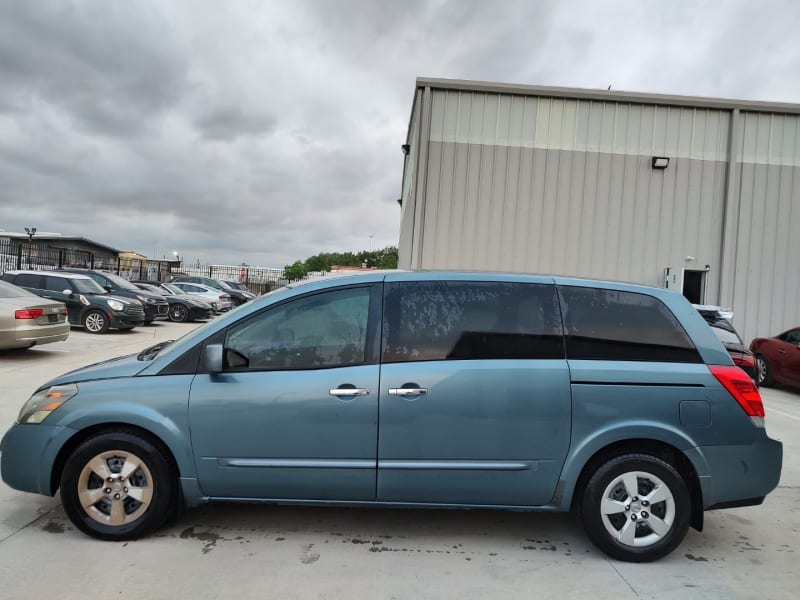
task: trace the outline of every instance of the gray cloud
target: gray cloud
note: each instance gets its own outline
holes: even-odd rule
[[[800,101],[800,45],[795,40],[800,6],[790,2],[727,2],[723,8],[684,1],[667,3],[570,1],[360,0],[234,3],[76,0],[72,2],[0,2],[0,229],[20,231],[26,226],[88,237],[109,245],[161,256],[176,251],[191,260],[279,266],[321,251],[364,249],[398,243],[401,156],[416,76],[429,76],[619,89]]]

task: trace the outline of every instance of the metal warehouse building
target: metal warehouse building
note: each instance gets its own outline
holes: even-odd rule
[[[754,336],[773,335],[800,323],[800,105],[421,78],[417,82],[406,145],[402,195],[399,264],[400,268],[496,270],[569,275],[629,281],[676,289],[695,302],[717,304],[734,309],[734,322],[747,343]]]

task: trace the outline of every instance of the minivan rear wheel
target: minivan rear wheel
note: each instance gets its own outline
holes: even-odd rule
[[[672,465],[654,456],[643,454],[627,454],[613,458],[599,467],[588,481],[581,503],[581,515],[587,534],[594,544],[611,557],[628,562],[649,562],[667,555],[681,543],[688,530],[691,514],[690,492],[685,481]]]

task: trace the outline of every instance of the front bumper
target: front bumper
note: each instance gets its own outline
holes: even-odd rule
[[[213,316],[213,312],[210,308],[194,307],[189,307],[189,320],[202,319],[207,319]]]
[[[145,314],[145,321],[149,322],[158,319],[168,319],[169,307],[169,303],[165,302],[161,303],[143,303]]]
[[[51,474],[58,453],[68,439],[76,433],[75,429],[59,426],[49,426],[42,424],[15,424],[7,432],[0,443],[0,476],[7,485],[18,490],[52,496],[57,486],[51,486]]]
[[[129,314],[115,312],[110,314],[110,326],[113,328],[127,328],[131,327],[142,326],[145,320],[143,314],[133,315],[127,315]]]
[[[704,446],[691,449],[685,453],[694,464],[699,476],[703,495],[703,508],[707,509],[758,503],[753,500],[762,498],[776,488],[781,475],[783,451],[782,443],[765,435],[750,445]]]

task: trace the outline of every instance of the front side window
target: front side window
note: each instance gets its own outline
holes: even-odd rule
[[[618,361],[647,361],[693,363],[703,362],[687,334],[672,312],[657,298],[644,294],[614,290],[583,287],[563,286],[558,288],[562,300],[567,350],[567,358]]]
[[[335,290],[303,297],[265,311],[230,329],[225,340],[225,368],[229,370],[290,370],[327,368],[358,365],[367,362],[367,330],[370,302],[370,287]]]
[[[549,285],[518,283],[447,281],[391,282],[385,286],[382,361],[386,363],[416,361],[486,359],[533,359],[564,358],[563,340],[555,286]]]

